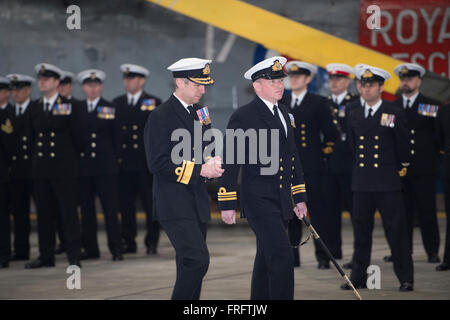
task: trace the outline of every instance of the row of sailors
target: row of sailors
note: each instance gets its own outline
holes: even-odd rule
[[[152,219],[152,177],[146,166],[143,142],[143,130],[147,117],[162,101],[157,97],[146,93],[143,89],[149,71],[141,66],[126,63],[120,67],[124,77],[124,85],[127,92],[110,102],[101,97],[102,85],[106,76],[102,70],[85,70],[77,75],[87,99],[83,101],[75,100],[71,94],[74,75],[50,64],[40,63],[35,68],[42,97],[34,102],[30,100],[31,87],[35,80],[30,75],[12,74],[0,78],[0,134],[1,168],[0,181],[3,197],[1,215],[0,263],[2,267],[8,267],[9,261],[30,260],[29,234],[30,230],[29,214],[31,197],[35,200],[38,214],[39,258],[26,264],[26,268],[36,268],[54,265],[56,224],[61,242],[55,253],[66,252],[70,264],[81,265],[80,260],[100,257],[97,236],[95,197],[99,197],[105,217],[105,225],[108,237],[108,246],[114,261],[123,259],[123,253],[137,253],[136,197],[140,197],[146,216],[147,233],[145,239],[147,254],[156,254],[159,235],[159,224]],[[11,252],[9,212],[14,215],[14,244]],[[11,105],[7,101],[11,90],[15,104]],[[81,229],[78,220],[77,205],[81,208]],[[121,226],[118,220],[118,212],[121,212]]]

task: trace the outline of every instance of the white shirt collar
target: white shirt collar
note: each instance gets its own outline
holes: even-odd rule
[[[22,114],[25,113],[26,110],[30,102],[30,98],[28,98],[24,103],[20,104],[16,104],[16,109],[19,108]]]
[[[95,108],[97,105],[100,99],[100,96],[98,97],[92,101],[91,101],[88,99],[86,100],[88,108],[89,113],[90,111],[94,111],[92,110],[88,107],[93,104],[94,105],[94,109],[95,111]]]
[[[300,105],[305,96],[307,92],[307,90],[304,90],[303,92],[298,95],[298,96],[293,93],[295,92],[292,92],[292,97],[291,108],[295,107],[294,106],[295,100],[298,99],[297,105]]]
[[[409,106],[411,107],[414,103],[419,94],[419,92],[416,93],[416,94],[410,97],[409,98],[407,97],[403,94],[402,93],[403,103],[403,107],[406,108],[408,98],[409,99],[410,101]]]
[[[142,90],[140,91],[135,94],[134,95],[128,92],[127,93],[127,102],[130,102],[131,98],[133,98],[133,105],[137,105],[136,104],[140,97],[143,91]]]
[[[373,109],[372,114],[373,117],[381,105],[383,101],[381,98],[376,104],[371,107],[366,103],[365,106],[365,115],[366,119],[369,113],[369,108]]]
[[[332,98],[334,102],[336,99],[336,103],[339,105],[341,104],[348,92],[346,91],[344,91],[344,92],[340,94],[337,96],[333,94],[332,93]]]
[[[269,109],[272,114],[274,114],[273,107],[274,105],[278,105],[276,104],[274,104],[258,96],[266,105]]]
[[[361,106],[365,106],[365,101],[361,96],[359,97],[360,99]]]
[[[3,110],[7,107],[8,103],[7,101],[6,103],[0,106],[0,109]]]
[[[56,100],[58,96],[58,93],[55,94],[55,95],[48,99],[45,96],[43,99],[44,106],[47,104],[45,103],[49,103],[49,106],[52,107],[55,103]]]
[[[188,109],[187,108],[192,105],[190,105],[186,103],[181,99],[174,93],[173,94],[175,98],[177,98],[186,110],[189,114],[190,113]]]

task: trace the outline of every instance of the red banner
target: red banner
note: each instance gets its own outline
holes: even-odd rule
[[[359,20],[359,43],[364,46],[404,61],[418,63],[428,70],[450,78],[450,0],[361,0]],[[374,5],[380,8],[379,22],[377,26],[377,9]],[[394,70],[388,70],[391,74]]]

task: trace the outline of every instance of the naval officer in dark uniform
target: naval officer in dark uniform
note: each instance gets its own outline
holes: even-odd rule
[[[80,154],[81,160],[80,198],[82,221],[82,236],[84,252],[81,259],[99,258],[100,254],[97,237],[97,221],[95,201],[97,194],[101,203],[105,220],[105,227],[107,235],[107,242],[113,261],[122,260],[120,229],[118,219],[118,166],[117,161],[118,145],[117,141],[118,129],[116,124],[115,109],[110,102],[102,98],[101,93],[106,75],[102,70],[90,69],[78,73],[78,80],[82,85],[82,89],[87,99],[80,103],[80,109],[86,112],[88,144],[86,150]]]
[[[325,169],[325,161],[324,154],[331,154],[334,146],[340,135],[339,131],[333,121],[333,116],[325,98],[307,91],[307,87],[317,72],[317,67],[309,63],[298,61],[289,61],[285,67],[288,73],[292,94],[285,95],[280,102],[289,108],[295,119],[294,136],[304,174],[305,182],[307,186],[307,204],[312,224],[328,246],[326,238],[328,233],[326,229],[328,222],[326,209],[324,205],[326,197],[323,186]],[[299,244],[302,234],[302,222],[295,216],[289,223],[288,227],[289,235],[293,247],[294,261],[294,266],[300,266]],[[316,256],[320,269],[329,268],[329,259],[319,244],[315,240]]]
[[[10,215],[8,206],[9,174],[9,161],[4,143],[5,139],[5,135],[9,135],[13,130],[11,122],[8,118],[9,101],[10,91],[11,93],[10,81],[8,78],[0,76],[0,123],[1,127],[0,134],[0,269],[9,267],[9,261],[11,257],[11,246],[10,223]]]
[[[38,78],[39,89],[43,96],[31,106],[32,125],[34,137],[32,168],[34,179],[33,183],[37,209],[38,219],[39,257],[24,266],[28,269],[32,268],[51,267],[55,265],[55,222],[57,213],[61,214],[66,246],[66,252],[69,264],[81,266],[80,260],[81,254],[81,233],[77,208],[79,196],[79,179],[80,169],[79,154],[85,148],[87,131],[85,119],[80,109],[58,94],[58,88],[61,71],[58,67],[44,63],[40,63],[35,68]]]
[[[436,197],[436,181],[439,170],[439,150],[436,127],[436,117],[439,106],[439,102],[423,95],[419,90],[425,72],[424,68],[417,64],[407,63],[402,63],[395,68],[394,73],[400,77],[400,89],[403,95],[395,101],[396,105],[405,111],[411,136],[411,159],[407,174],[402,180],[405,209],[407,220],[410,248],[413,252],[413,236],[414,216],[417,215],[421,232],[423,244],[430,263],[436,263],[440,262],[438,254],[439,250],[440,238],[437,218]]]
[[[352,110],[348,118],[348,141],[354,156],[352,182],[353,198],[354,250],[351,279],[355,287],[366,287],[367,268],[370,264],[373,228],[375,211],[378,209],[383,220],[383,224],[389,245],[392,251],[395,273],[401,283],[399,291],[413,291],[413,264],[407,238],[406,221],[402,198],[400,176],[406,175],[410,155],[409,134],[406,117],[403,110],[381,99],[385,81],[391,76],[384,70],[368,65],[361,77],[365,107]],[[350,290],[347,283],[340,288]]]
[[[447,222],[446,227],[446,236],[443,262],[436,267],[436,271],[443,271],[450,270],[450,103],[438,109],[437,120],[437,129],[440,148],[440,152],[443,156],[442,166],[443,170],[442,175],[443,176],[445,205]]]
[[[30,250],[29,235],[30,237],[30,204],[33,193],[32,168],[32,149],[34,138],[31,122],[31,86],[36,80],[28,75],[16,74],[10,74],[6,77],[11,80],[12,93],[14,104],[9,108],[8,117],[13,128],[10,134],[5,135],[5,144],[11,168],[10,177],[10,194],[11,208],[14,219],[14,240],[13,245],[14,251],[11,261],[25,260],[29,260]]]
[[[281,299],[292,300],[294,295],[294,261],[290,242],[286,232],[288,221],[294,217],[294,211],[300,220],[307,214],[305,185],[302,168],[296,147],[293,127],[295,122],[287,107],[277,102],[283,97],[284,85],[283,79],[286,75],[283,70],[286,58],[278,56],[264,60],[246,71],[244,77],[252,81],[256,96],[254,100],[235,111],[231,117],[227,127],[224,152],[225,172],[219,183],[218,198],[223,221],[228,224],[235,223],[237,204],[237,180],[240,169],[242,169],[240,193],[241,199],[241,214],[247,218],[249,224],[256,236],[256,244],[257,248],[251,283],[251,299]],[[269,162],[263,159],[265,151],[270,157]],[[267,137],[266,142],[261,138],[261,134]],[[260,147],[258,153],[254,146]],[[256,154],[260,155],[255,159]]]
[[[210,218],[209,198],[206,187],[205,178],[219,178],[223,172],[220,157],[209,158],[205,164],[202,156],[205,146],[202,134],[210,124],[208,108],[197,104],[205,92],[205,86],[215,83],[210,74],[210,60],[194,58],[188,58],[177,61],[167,68],[174,74],[176,90],[169,99],[158,107],[150,116],[145,127],[144,140],[148,167],[154,178],[153,196],[155,212],[155,218],[160,221],[176,252],[177,276],[171,299],[198,300],[200,296],[202,281],[209,267],[209,254],[206,242],[206,225]],[[188,150],[184,150],[178,159],[173,158],[172,150],[180,143],[172,139],[172,134],[176,131],[185,133],[190,141],[187,145]]]
[[[329,211],[328,218],[328,233],[326,237],[329,239],[329,249],[335,259],[342,259],[341,217],[344,206],[351,212],[352,204],[351,179],[351,167],[352,157],[348,145],[347,132],[348,104],[353,101],[356,97],[349,93],[348,89],[350,82],[350,77],[353,72],[353,68],[345,64],[339,63],[330,63],[326,67],[329,77],[331,94],[329,97],[329,102],[342,135],[335,146],[333,151],[327,158],[326,193],[328,197],[326,203]]]
[[[156,254],[159,237],[159,223],[152,218],[152,176],[147,170],[143,138],[144,127],[148,117],[162,101],[158,98],[145,92],[143,88],[150,71],[141,66],[132,64],[124,64],[119,67],[123,74],[126,93],[114,99],[113,104],[116,111],[116,120],[120,130],[119,137],[119,208],[122,218],[122,239],[124,243],[124,253],[137,253],[137,245],[135,239],[137,235],[136,206],[136,199],[139,195],[146,217],[146,231],[145,242],[147,254]]]

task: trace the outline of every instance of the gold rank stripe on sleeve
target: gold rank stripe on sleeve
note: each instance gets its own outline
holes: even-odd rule
[[[189,184],[194,168],[195,163],[190,161],[183,160],[182,166],[175,169],[175,173],[178,177],[176,181],[184,184]]]
[[[220,201],[224,201],[237,200],[237,192],[235,191],[229,192],[228,193],[224,187],[222,187],[219,189],[218,196],[218,200]]]
[[[306,192],[306,189],[305,184],[302,184],[294,186],[291,187],[292,191],[292,194],[295,195],[301,193]]]

